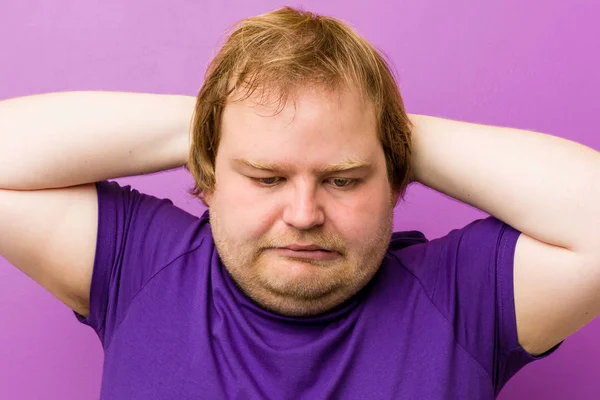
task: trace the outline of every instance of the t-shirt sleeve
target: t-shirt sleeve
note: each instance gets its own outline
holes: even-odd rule
[[[436,307],[453,324],[456,341],[486,370],[492,379],[496,395],[512,376],[526,364],[549,355],[555,348],[543,355],[535,357],[526,352],[518,342],[514,296],[513,272],[515,248],[520,232],[494,217],[477,220],[460,229],[453,230],[447,235],[423,245],[423,259],[428,261],[426,265],[413,271],[418,276]]]
[[[159,199],[153,196],[144,194],[128,186],[121,187],[117,182],[100,181],[96,183],[98,198],[98,227],[96,249],[90,290],[89,313],[86,318],[75,312],[77,319],[95,330],[106,349],[115,330],[126,314],[131,303],[144,286],[162,269],[181,256],[199,245],[201,224],[198,218],[173,205],[170,199]]]

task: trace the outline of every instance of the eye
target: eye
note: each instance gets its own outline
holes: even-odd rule
[[[343,178],[333,178],[328,180],[334,187],[339,189],[348,188],[357,184],[358,180],[357,179]],[[281,182],[285,178],[275,177],[268,177],[264,178],[249,178],[251,179],[261,186],[266,187],[272,187],[276,185]]]
[[[347,178],[334,178],[329,181],[337,188],[343,188],[348,187],[356,183],[356,180]]]
[[[281,178],[275,177],[269,177],[265,178],[250,178],[252,179],[258,183],[263,186],[273,186],[277,183],[278,183]]]

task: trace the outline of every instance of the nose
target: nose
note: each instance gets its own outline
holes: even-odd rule
[[[307,230],[324,223],[325,216],[322,208],[317,198],[317,190],[309,183],[305,182],[299,187],[297,187],[290,191],[290,195],[283,213],[283,220],[288,224],[300,230]]]

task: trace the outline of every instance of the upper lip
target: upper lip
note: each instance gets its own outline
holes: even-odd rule
[[[328,250],[317,245],[306,245],[292,244],[282,247],[284,248],[296,251],[310,251],[321,250],[328,251]]]

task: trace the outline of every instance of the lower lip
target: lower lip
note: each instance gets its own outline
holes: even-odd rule
[[[325,251],[321,250],[311,251],[298,251],[285,248],[272,248],[270,250],[281,256],[289,257],[293,258],[313,260],[322,261],[329,261],[334,260],[340,257],[340,253],[333,251]]]

